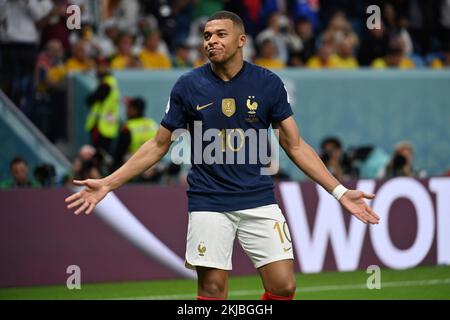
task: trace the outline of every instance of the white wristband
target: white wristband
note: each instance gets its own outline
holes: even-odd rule
[[[341,184],[340,184],[333,190],[331,194],[332,194],[335,199],[339,201],[346,191],[348,191],[348,189]]]

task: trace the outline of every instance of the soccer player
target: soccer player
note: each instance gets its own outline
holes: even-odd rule
[[[280,78],[272,72],[244,61],[243,48],[246,42],[245,32],[242,20],[235,13],[220,11],[209,18],[204,30],[204,47],[210,62],[181,76],[172,89],[164,118],[155,138],[147,142],[119,169],[103,179],[90,179],[74,183],[85,188],[66,199],[69,208],[77,208],[75,214],[90,213],[105,196],[159,161],[169,149],[173,130],[187,127],[192,136],[210,129],[217,129],[221,136],[223,156],[232,151],[247,147],[246,160],[250,155],[248,141],[237,145],[231,144],[230,131],[242,135],[249,130],[264,130],[270,127],[279,130],[279,143],[294,163],[310,177],[329,192],[353,215],[365,223],[377,224],[380,218],[364,203],[364,198],[371,199],[375,196],[358,190],[348,190],[331,175],[315,152],[300,136],[289,102],[288,94]],[[265,290],[263,300],[290,300],[294,298],[296,289],[292,246],[285,246],[289,233],[284,216],[276,203],[271,176],[261,174],[262,162],[229,164],[220,162],[206,164],[198,159],[208,147],[202,142],[199,151],[192,139],[191,156],[192,167],[188,177],[189,220],[187,236],[186,266],[196,269],[198,277],[198,299],[226,299],[228,292],[228,272],[231,268],[232,243],[236,237],[260,274]]]

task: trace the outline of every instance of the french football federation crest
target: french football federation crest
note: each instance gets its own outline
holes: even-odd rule
[[[197,248],[199,256],[204,256],[204,255],[206,251],[206,247],[204,243],[202,242],[201,241]]]
[[[258,110],[258,104],[255,100],[255,102],[253,102],[250,100],[256,98],[253,96],[249,96],[249,99],[247,101],[247,107],[250,111],[247,113],[252,114],[256,114],[257,108]]]
[[[233,116],[236,110],[236,108],[235,99],[233,98],[222,99],[222,112],[228,117],[229,117]]]

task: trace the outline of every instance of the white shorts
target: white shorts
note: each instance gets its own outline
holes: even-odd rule
[[[234,239],[237,237],[242,247],[257,269],[272,262],[289,259],[294,259],[291,238],[286,221],[278,205],[274,204],[256,208],[229,212],[218,212],[200,211],[190,212],[187,237],[186,262],[186,267],[193,269],[198,266],[228,270],[232,270],[232,255]]]

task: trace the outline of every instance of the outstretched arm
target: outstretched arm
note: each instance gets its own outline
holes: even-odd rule
[[[331,194],[341,183],[329,172],[324,164],[313,148],[304,141],[300,135],[298,128],[292,116],[282,121],[273,125],[274,129],[279,129],[279,140],[282,147],[286,152],[289,157],[297,166],[300,169],[312,179],[322,186],[326,190]],[[380,221],[378,215],[365,203],[363,199],[373,199],[375,195],[371,194],[367,194],[358,190],[348,190],[340,197],[339,202],[353,215],[366,224],[369,223],[376,224]]]
[[[83,212],[90,214],[97,204],[105,197],[107,193],[121,186],[131,179],[155,164],[164,156],[169,149],[171,142],[171,132],[165,128],[161,126],[158,131],[154,139],[148,141],[138,149],[138,150],[126,163],[110,175],[102,179],[89,179],[81,181],[74,180],[75,185],[85,186],[82,190],[72,195],[65,199],[69,209],[79,207],[75,212],[77,215]]]

